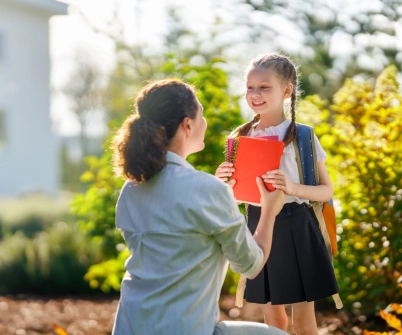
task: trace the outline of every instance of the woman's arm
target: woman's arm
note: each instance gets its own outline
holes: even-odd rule
[[[206,230],[211,232],[215,239],[220,245],[223,253],[228,259],[232,270],[243,275],[248,278],[253,278],[260,272],[268,257],[271,249],[273,228],[276,216],[283,206],[284,199],[284,195],[282,191],[277,191],[271,192],[267,191],[261,178],[257,178],[258,186],[261,193],[261,215],[259,224],[253,237],[248,228],[243,215],[239,210],[232,193],[228,187],[222,188],[217,185],[211,185],[209,195],[202,198],[202,202],[208,200],[206,205],[200,207],[203,207],[202,215],[204,223],[208,225]]]
[[[255,278],[261,270],[265,264],[269,256],[271,249],[274,223],[277,215],[283,206],[284,200],[284,196],[282,191],[277,190],[273,192],[270,192],[266,190],[265,186],[260,178],[257,178],[257,184],[259,188],[261,196],[261,215],[255,232],[253,236],[254,239],[258,245],[263,251],[264,259],[262,265],[260,269],[255,276],[251,277],[250,279]]]
[[[321,202],[329,201],[333,196],[333,189],[331,181],[328,172],[326,168],[324,159],[322,159],[317,163],[320,182],[320,185],[315,186],[303,185],[291,182],[284,173],[283,171],[279,170],[273,170],[262,176],[265,182],[271,183],[274,187],[283,191],[287,195],[293,196],[314,201],[323,201]]]

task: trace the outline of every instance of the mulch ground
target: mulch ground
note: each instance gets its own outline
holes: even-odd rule
[[[91,297],[87,299],[74,297],[52,298],[45,298],[29,296],[0,296],[0,334],[25,335],[56,335],[53,325],[57,325],[63,329],[70,335],[102,335],[111,334],[119,297]],[[317,310],[316,314],[320,335],[332,334],[337,335],[362,334],[361,330],[356,326],[351,325],[348,317],[344,311],[330,311],[322,312]],[[222,296],[220,304],[221,308],[221,320],[242,320],[263,322],[263,316],[258,306],[246,303],[242,309],[234,308],[234,296]],[[289,317],[291,309],[287,309]],[[293,334],[290,328],[288,333]]]

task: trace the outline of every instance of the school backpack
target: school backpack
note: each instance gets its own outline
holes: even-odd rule
[[[296,123],[296,138],[293,143],[294,145],[299,173],[300,183],[306,185],[319,185],[319,178],[313,128],[303,124]],[[336,219],[335,212],[332,199],[330,201],[322,203],[323,202],[312,202],[311,204],[313,208],[320,226],[321,231],[331,259],[337,252]]]
[[[319,185],[319,177],[317,164],[317,160],[313,128],[303,124],[296,123],[296,138],[293,143],[295,148],[296,158],[299,173],[300,183],[306,185]],[[336,217],[332,199],[328,202],[311,202],[325,242],[330,259],[337,253],[336,224]],[[340,309],[344,306],[338,292],[332,296],[337,309]]]

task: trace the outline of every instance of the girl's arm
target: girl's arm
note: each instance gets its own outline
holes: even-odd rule
[[[326,168],[324,159],[322,159],[317,163],[320,182],[320,185],[314,186],[303,185],[291,182],[284,173],[280,170],[274,170],[267,173],[263,175],[264,182],[271,183],[274,187],[283,191],[286,195],[293,196],[305,199],[312,201],[319,201],[323,202],[328,201],[332,198],[333,194],[333,189],[331,181],[328,172]]]

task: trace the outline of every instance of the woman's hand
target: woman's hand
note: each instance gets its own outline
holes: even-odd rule
[[[215,176],[224,182],[226,182],[227,178],[232,176],[232,175],[235,170],[233,167],[233,164],[229,162],[222,162],[218,167],[215,173]],[[237,180],[231,179],[227,184],[233,187],[235,185],[236,181]]]
[[[281,190],[287,195],[294,195],[295,191],[295,184],[290,181],[287,177],[284,172],[278,169],[279,170],[276,170],[270,171],[263,175],[262,176],[263,181],[266,183],[271,183],[273,187],[274,187],[279,190]]]
[[[272,192],[268,191],[265,186],[261,178],[257,177],[256,180],[261,196],[260,200],[262,213],[265,212],[270,217],[275,217],[280,211],[283,207],[284,203],[284,193],[280,190],[276,190]]]

